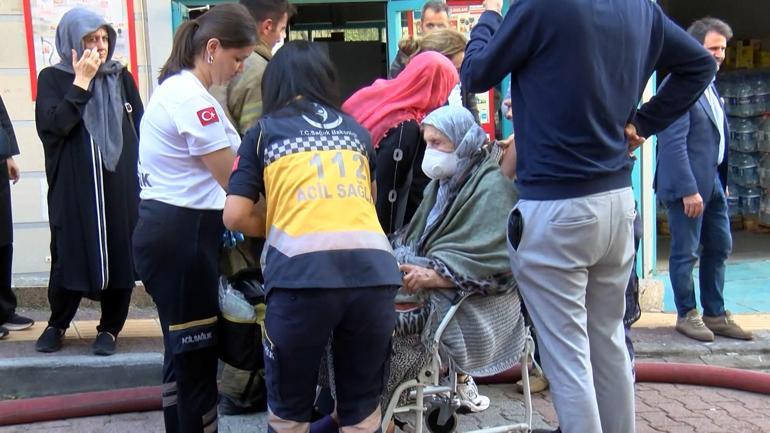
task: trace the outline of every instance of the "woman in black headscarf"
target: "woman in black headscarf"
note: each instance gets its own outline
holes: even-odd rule
[[[101,301],[102,314],[93,351],[98,355],[114,354],[116,339],[126,319],[135,277],[131,246],[131,235],[136,222],[139,190],[137,174],[138,146],[138,128],[144,108],[132,76],[122,64],[112,59],[116,44],[116,32],[102,17],[84,8],[75,8],[64,14],[57,28],[56,44],[61,63],[42,70],[39,76],[36,109],[36,128],[44,147],[51,235],[51,271],[48,294],[51,312],[47,327],[37,342],[36,349],[42,352],[53,352],[61,348],[63,334],[73,318],[83,296]]]

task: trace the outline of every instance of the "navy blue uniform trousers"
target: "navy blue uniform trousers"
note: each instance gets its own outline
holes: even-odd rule
[[[217,385],[216,381],[218,354],[216,344],[216,324],[218,309],[218,254],[224,229],[221,211],[182,208],[155,201],[142,201],[139,210],[139,220],[133,236],[133,246],[137,270],[148,292],[152,297],[157,307],[164,338],[163,397],[164,420],[167,433],[212,433],[217,431]]]
[[[311,419],[321,361],[330,346],[333,357],[337,410],[341,426],[354,426],[372,416],[378,408],[390,359],[391,341],[396,319],[394,300],[397,287],[374,287],[370,288],[355,288],[271,289],[267,298],[264,347],[270,421],[268,432],[284,431],[276,425],[308,423]],[[281,420],[273,425],[276,418]]]

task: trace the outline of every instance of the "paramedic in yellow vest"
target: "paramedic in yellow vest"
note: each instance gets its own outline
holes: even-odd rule
[[[336,418],[340,432],[379,432],[381,417],[380,403],[395,323],[394,293],[403,282],[391,246],[381,227],[374,208],[375,187],[373,183],[376,160],[369,132],[341,111],[335,70],[320,46],[304,41],[291,41],[280,50],[266,70],[263,82],[265,113],[244,138],[232,173],[223,217],[226,227],[252,236],[259,226],[268,230],[263,262],[267,307],[264,326],[264,357],[268,395],[268,433],[309,432],[321,361],[329,345],[333,358],[333,374],[336,393]],[[261,194],[267,198],[267,220],[252,211]]]
[[[209,89],[224,108],[229,118],[242,137],[253,126],[262,113],[262,96],[261,85],[264,72],[275,48],[283,41],[288,21],[294,11],[294,7],[286,0],[241,0],[238,2],[247,8],[257,24],[259,42],[253,53],[246,59],[243,72],[237,76],[226,86],[217,86]],[[262,368],[257,371],[247,371],[225,364],[220,385],[220,398],[219,413],[225,415],[235,415],[266,411],[266,394]]]

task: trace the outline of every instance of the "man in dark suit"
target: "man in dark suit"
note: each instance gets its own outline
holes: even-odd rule
[[[732,243],[726,198],[726,172],[729,131],[721,100],[712,82],[688,112],[658,135],[659,149],[655,188],[659,198],[666,204],[671,235],[671,251],[669,261],[669,269],[678,315],[676,330],[693,339],[713,342],[715,334],[738,339],[752,339],[752,334],[740,328],[734,321],[729,311],[725,311],[723,293],[725,274],[725,262],[732,248]],[[693,23],[688,30],[713,56],[719,65],[724,61],[727,41],[732,37],[732,31],[726,23],[714,18],[704,18]],[[702,319],[697,310],[692,272],[699,258],[700,262],[699,276]]]

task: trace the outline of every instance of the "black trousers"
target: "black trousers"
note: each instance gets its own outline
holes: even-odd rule
[[[0,246],[0,326],[4,323],[14,314],[17,304],[17,300],[11,288],[12,280],[12,267],[13,247],[12,243],[4,246]]]
[[[164,337],[163,398],[164,421],[167,433],[210,433],[217,431],[217,385],[216,380],[218,356],[216,345],[216,324],[218,309],[218,255],[224,229],[221,211],[188,209],[153,201],[142,201],[139,210],[139,220],[133,236],[134,255],[138,273],[157,307]]]
[[[108,332],[117,336],[122,329],[127,318],[132,292],[132,288],[125,289],[109,288],[102,291],[100,298],[101,310],[100,324],[96,327],[98,332]],[[76,313],[84,293],[50,286],[48,290],[48,298],[51,310],[48,326],[64,329],[68,328]]]
[[[396,287],[385,287],[325,289],[272,289],[267,298],[264,348],[269,409],[273,412],[269,419],[268,432],[279,433],[299,431],[311,420],[320,364],[330,342],[334,361],[334,379],[337,392],[337,411],[341,427],[358,426],[374,413],[379,405],[390,359],[391,341],[396,319],[394,304]]]

